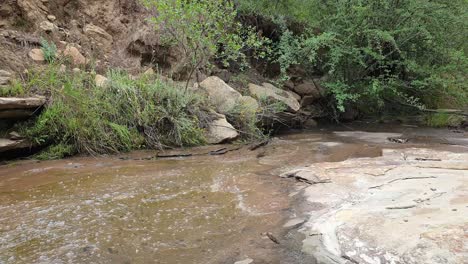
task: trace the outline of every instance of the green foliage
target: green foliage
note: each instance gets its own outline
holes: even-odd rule
[[[144,147],[159,148],[170,146],[186,146],[197,145],[205,143],[200,121],[204,113],[201,108],[203,101],[200,97],[190,92],[185,92],[175,85],[145,76],[134,80],[122,71],[112,71],[108,73],[109,83],[103,87],[96,87],[93,76],[88,73],[59,73],[59,66],[52,64],[42,71],[31,73],[25,86],[28,92],[50,95],[49,103],[36,120],[31,121],[23,126],[22,133],[39,146],[50,146],[39,158],[57,158],[77,153],[92,154],[115,153]]]
[[[311,74],[326,74],[328,81],[325,85],[335,101],[335,106],[343,112],[345,104],[353,103],[364,106],[369,110],[377,111],[388,105],[409,104],[420,108],[426,107],[440,107],[448,102],[452,106],[466,106],[468,101],[468,88],[466,80],[466,71],[468,67],[466,35],[468,35],[468,2],[464,0],[447,1],[443,0],[426,1],[422,0],[348,0],[344,1],[292,0],[265,1],[241,0],[241,9],[250,12],[257,12],[273,18],[282,32],[282,37],[276,45],[276,54],[273,60],[280,63],[283,75],[282,79],[287,79],[287,70],[293,65],[299,65]],[[293,34],[287,26],[287,19],[305,24],[301,34]]]
[[[465,119],[464,120],[463,116],[451,114],[443,113],[436,113],[428,115],[427,114],[425,121],[426,125],[433,127],[457,127],[461,125]]]
[[[155,12],[155,15],[149,18],[149,21],[154,24],[157,29],[161,31],[163,39],[165,43],[173,46],[177,46],[181,49],[184,56],[182,65],[190,70],[189,79],[195,71],[208,65],[211,59],[219,60],[226,66],[232,61],[242,61],[245,66],[246,50],[261,50],[263,43],[251,28],[243,27],[240,23],[236,21],[237,12],[231,1],[217,0],[198,0],[194,1],[184,0],[142,0],[146,7]],[[263,55],[260,51],[258,54]]]
[[[278,114],[286,110],[286,104],[277,101],[273,102],[265,98],[261,98],[257,101],[258,105],[251,104],[245,101],[238,102],[235,106],[226,116],[228,120],[241,134],[241,139],[248,141],[257,141],[266,139],[270,133],[267,130],[273,122],[282,122],[278,118]]]
[[[25,95],[26,92],[22,84],[19,82],[15,80],[14,79],[11,83],[4,87],[1,87],[0,90],[0,96],[3,97],[20,97],[24,95]]]
[[[52,63],[55,61],[57,53],[57,49],[56,45],[52,42],[53,43],[49,43],[46,39],[42,38],[41,39],[40,41],[41,45],[41,49],[44,55],[45,62]]]

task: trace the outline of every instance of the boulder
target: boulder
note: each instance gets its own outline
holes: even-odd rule
[[[28,54],[29,57],[33,60],[38,62],[42,62],[45,61],[44,54],[42,50],[40,49],[34,48],[36,49],[32,49]]]
[[[259,108],[259,105],[257,101],[253,97],[249,96],[243,96],[239,98],[237,102],[238,106],[242,108],[243,109],[241,109],[244,114],[251,115],[255,115]]]
[[[284,103],[287,107],[287,111],[292,112],[296,112],[300,109],[300,105],[298,101],[291,92],[279,89],[272,85],[268,83],[263,83],[263,86],[252,84],[252,82],[249,86],[249,90],[252,95],[258,99],[266,98],[271,100],[275,100]]]
[[[56,19],[57,18],[53,15],[48,15],[47,18],[49,21],[54,22]]]
[[[96,45],[105,48],[110,48],[113,42],[113,37],[103,29],[102,28],[92,24],[87,24],[84,28],[84,32],[87,37],[94,41]]]
[[[237,100],[243,96],[240,93],[228,85],[222,80],[218,77],[212,76],[206,79],[200,83],[200,88],[205,92],[206,92],[210,101],[215,107],[218,113],[225,114],[232,110],[235,106],[237,104]]]
[[[108,82],[108,78],[107,78],[104,76],[97,74],[95,77],[95,82],[97,87],[104,87]]]
[[[220,114],[215,114],[214,120],[209,124],[205,134],[208,143],[213,144],[218,144],[228,142],[238,137],[239,135],[235,128],[227,121],[224,115]]]
[[[9,72],[4,70],[0,70],[0,86],[3,85],[7,85],[10,81],[11,75],[13,75]]]
[[[320,96],[320,92],[313,81],[307,81],[294,87],[294,91],[298,94],[302,96],[313,96],[319,98]]]
[[[294,84],[291,80],[287,80],[288,81],[285,81],[283,86],[285,86],[283,87],[289,90],[293,90],[294,88]]]
[[[54,24],[48,21],[44,21],[39,24],[40,29],[46,32],[47,33],[49,33],[54,31],[59,28]]]
[[[291,93],[295,99],[299,102],[301,101],[301,96],[294,92],[290,91],[288,92]]]
[[[143,75],[150,76],[154,75],[155,74],[155,70],[154,72],[153,68],[148,68],[143,74]]]
[[[82,65],[86,64],[86,58],[81,54],[77,48],[72,46],[68,45],[63,52],[63,56],[71,58],[72,61],[71,62],[76,65]]]
[[[305,107],[313,104],[318,98],[315,96],[307,95],[309,96],[304,96],[301,101],[301,107]]]

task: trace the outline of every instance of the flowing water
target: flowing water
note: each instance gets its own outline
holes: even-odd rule
[[[97,157],[78,157],[64,160],[40,162],[34,161],[21,161],[0,166],[0,264],[13,263],[234,263],[241,260],[254,259],[256,263],[314,263],[313,257],[301,253],[301,235],[294,231],[294,224],[284,226],[288,220],[300,214],[300,198],[289,194],[302,186],[292,180],[278,178],[280,173],[297,166],[301,166],[320,161],[339,161],[354,157],[380,156],[382,147],[401,147],[387,141],[386,137],[399,136],[401,132],[412,139],[409,144],[423,145],[427,147],[446,149],[451,144],[466,145],[466,135],[444,130],[426,130],[404,127],[392,127],[385,130],[395,133],[365,133],[353,131],[334,133],[328,130],[291,133],[273,139],[269,145],[250,152],[247,146],[218,156],[205,154],[222,146],[178,150],[177,152],[196,154],[190,157],[164,159],[155,157],[155,152],[137,152],[119,156]],[[225,146],[232,150],[236,146]]]

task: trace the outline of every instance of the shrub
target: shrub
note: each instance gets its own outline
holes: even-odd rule
[[[194,72],[207,66],[211,60],[221,61],[226,66],[232,61],[238,60],[245,66],[246,50],[261,50],[263,42],[251,28],[243,27],[240,23],[236,21],[237,12],[231,1],[217,0],[199,0],[195,1],[179,0],[142,0],[146,7],[155,12],[149,19],[161,33],[165,44],[179,47],[184,55],[182,65],[190,70],[187,79],[190,80]],[[262,55],[261,51],[257,54]]]
[[[159,148],[174,146],[190,146],[204,143],[202,124],[204,113],[202,109],[203,99],[189,91],[185,92],[178,86],[145,76],[134,80],[122,71],[110,71],[108,75],[109,79],[108,85],[101,87],[96,86],[92,75],[88,73],[58,73],[59,66],[52,64],[43,71],[33,72],[28,76],[28,80],[24,86],[27,91],[45,94],[50,97],[48,104],[38,118],[23,125],[23,133],[39,146],[51,146],[39,157],[58,158],[62,156],[78,153],[91,154],[115,153],[144,147]]]
[[[433,113],[435,114],[431,114],[427,115],[425,121],[428,126],[435,127],[457,127],[461,125],[464,121],[465,119],[463,116],[451,114],[443,113]]]
[[[466,105],[468,101],[468,88],[466,80],[466,71],[468,64],[466,53],[468,46],[466,40],[468,33],[468,2],[461,0],[448,1],[440,0],[431,1],[415,0],[402,1],[392,0],[347,0],[343,1],[297,0],[277,0],[274,5],[269,1],[240,0],[242,10],[262,13],[271,17],[285,17],[276,20],[282,30],[282,37],[275,46],[276,54],[273,60],[280,63],[284,75],[291,65],[299,65],[312,75],[318,73],[325,74],[328,80],[325,85],[335,101],[335,106],[343,112],[346,104],[353,103],[362,106],[369,112],[378,111],[388,105],[412,105],[416,107],[439,107],[447,102],[453,107]],[[303,32],[294,34],[286,25],[285,20],[294,20],[305,24]]]

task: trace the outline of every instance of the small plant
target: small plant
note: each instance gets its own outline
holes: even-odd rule
[[[10,96],[14,97],[21,96],[25,95],[26,92],[21,82],[19,82],[15,80],[13,80],[10,84],[4,87],[0,87],[0,96],[2,97],[6,97]]]
[[[55,61],[57,53],[57,48],[55,44],[53,42],[49,43],[46,39],[42,38],[41,39],[40,41],[41,45],[41,49],[43,53],[45,61],[49,63],[53,63]]]

